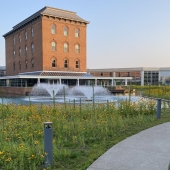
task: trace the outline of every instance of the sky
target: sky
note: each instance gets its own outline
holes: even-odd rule
[[[76,12],[78,16],[90,22],[87,27],[87,69],[110,68],[147,67],[170,67],[170,0],[63,0],[65,1],[57,0],[31,0],[27,1],[19,0],[14,1],[10,0],[0,1],[1,10],[0,25],[0,49],[0,66],[5,66],[5,41],[2,36],[9,31],[17,24],[42,8],[46,6],[68,10]]]

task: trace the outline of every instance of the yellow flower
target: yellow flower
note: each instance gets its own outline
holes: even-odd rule
[[[36,146],[39,142],[40,141],[35,141],[34,143]]]
[[[2,151],[0,151],[0,155],[1,155],[5,152]]]
[[[9,158],[4,161],[9,162],[13,159]]]
[[[36,157],[33,153],[31,157],[32,159]]]

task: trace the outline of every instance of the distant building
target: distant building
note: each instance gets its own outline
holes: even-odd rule
[[[134,67],[130,68],[114,68],[96,69],[87,69],[87,72],[94,76],[101,77],[132,77],[132,80],[128,80],[128,83],[126,84],[143,85],[157,85],[161,84],[170,85],[170,67],[160,67],[162,68],[156,67]],[[117,86],[119,84],[124,84],[124,80],[121,80],[117,79],[116,82]]]
[[[0,66],[0,77],[6,76],[6,67],[4,66]]]

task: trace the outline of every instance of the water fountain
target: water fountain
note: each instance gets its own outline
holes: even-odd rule
[[[56,102],[62,103],[66,102],[67,103],[71,103],[76,102],[76,103],[80,102],[80,98],[82,103],[86,102],[97,102],[107,100],[106,98],[104,99],[103,100],[104,96],[110,96],[110,94],[108,90],[107,89],[100,86],[76,86],[68,88],[69,87],[63,84],[59,85],[57,84],[53,84],[39,83],[33,87],[33,89],[31,93],[31,101],[35,101],[36,103],[37,99],[39,102],[49,102],[55,99]]]
[[[41,83],[33,87],[31,94],[31,101],[35,101],[35,103],[38,99],[38,102],[52,102],[55,98],[55,102],[60,103],[80,103],[78,102],[85,103],[106,103],[107,101],[111,102],[115,102],[118,100],[125,100],[127,97],[124,96],[120,97],[115,96],[111,95],[109,91],[105,88],[101,86],[79,86],[69,87],[63,84],[60,85],[56,84],[49,84]]]
[[[68,86],[63,84],[59,85],[61,84],[50,84],[44,83],[40,83],[36,85],[35,85],[32,90],[31,95],[32,96],[48,96],[48,95],[52,98],[56,96],[57,93],[62,93],[64,88],[65,92],[68,88]]]
[[[103,86],[76,86],[72,88],[71,88],[69,92],[72,95],[82,95],[82,94],[86,97],[85,101],[91,101],[95,100],[95,96],[103,96],[110,95],[110,93],[107,89],[102,87]]]
[[[24,97],[12,98],[8,98],[3,101],[6,103],[16,103],[16,104],[20,103],[27,104],[31,101],[33,103],[45,103],[49,104],[54,102],[59,103],[86,103],[101,103],[112,102],[116,102],[119,100],[124,100],[129,99],[129,96],[123,96],[125,95],[118,96],[112,95],[107,89],[102,87],[103,86],[81,86],[67,87],[69,86],[63,84],[59,85],[60,84],[55,84],[39,83],[33,87],[33,89],[30,95],[30,97]],[[131,96],[130,101],[135,101],[139,98],[135,96]]]

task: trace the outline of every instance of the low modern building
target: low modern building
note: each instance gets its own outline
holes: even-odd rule
[[[170,85],[170,67],[161,67],[163,68],[155,67],[136,67],[132,68],[114,68],[96,69],[87,69],[87,72],[94,76],[103,77],[132,77],[132,79],[130,80],[128,80],[128,84],[141,85],[157,85],[161,84]],[[117,80],[117,84],[124,84],[123,80]]]
[[[2,77],[6,76],[6,67],[4,66],[0,66],[0,77]]]

